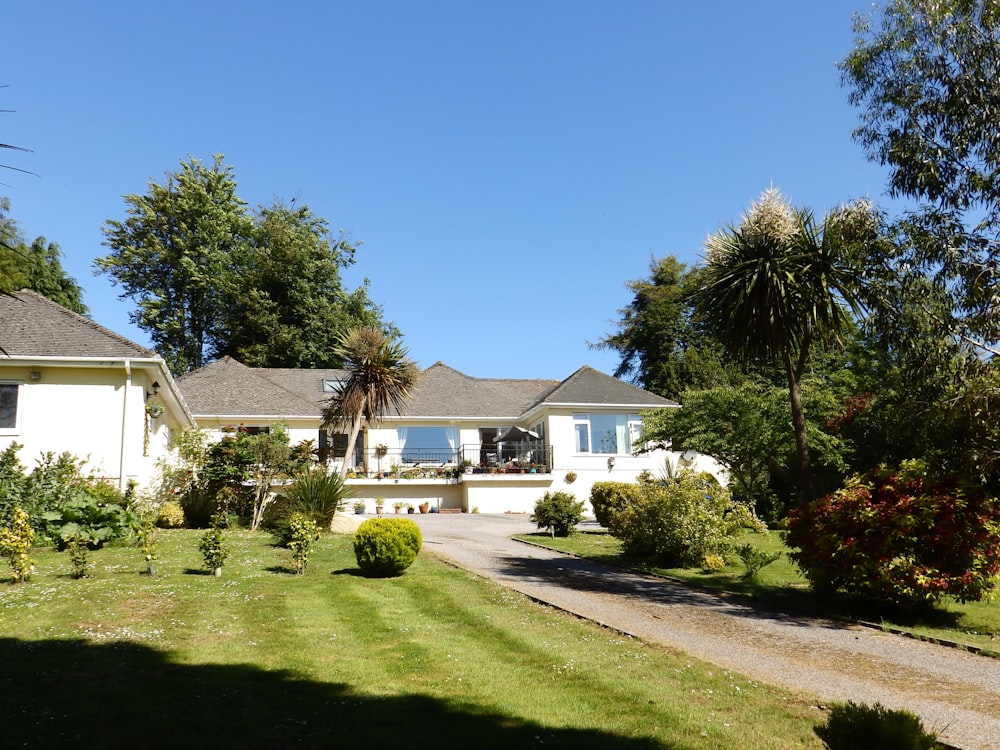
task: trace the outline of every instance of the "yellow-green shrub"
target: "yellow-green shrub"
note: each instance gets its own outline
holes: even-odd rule
[[[365,521],[357,529],[354,540],[354,547],[357,563],[363,574],[370,577],[393,577],[401,575],[414,561],[422,546],[422,535],[416,523],[409,519],[401,518],[373,518]]]

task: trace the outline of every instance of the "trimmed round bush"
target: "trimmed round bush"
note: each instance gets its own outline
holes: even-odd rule
[[[787,545],[796,549],[790,555],[816,590],[860,595],[869,601],[907,609],[934,607],[946,595],[961,601],[980,601],[993,591],[1000,566],[1000,502],[978,486],[963,484],[957,477],[934,478],[920,461],[904,461],[898,469],[880,468],[849,479],[841,490],[789,513]]]
[[[185,516],[183,508],[180,503],[173,501],[167,501],[160,507],[156,521],[156,525],[161,528],[183,528],[185,521]]]
[[[887,750],[932,750],[942,747],[935,734],[925,730],[918,716],[908,710],[890,710],[877,703],[871,706],[850,702],[846,704],[832,706],[827,722],[814,728],[815,734],[821,739],[828,750],[854,750],[858,748],[881,748]]]
[[[401,575],[414,561],[422,546],[422,535],[418,526],[414,521],[404,518],[373,518],[365,521],[357,529],[354,539],[354,549],[357,563],[363,575],[370,577],[395,577]]]
[[[563,491],[546,492],[543,497],[536,502],[531,520],[541,529],[549,528],[554,536],[566,537],[574,532],[576,524],[583,520],[583,503],[576,501],[574,494]]]

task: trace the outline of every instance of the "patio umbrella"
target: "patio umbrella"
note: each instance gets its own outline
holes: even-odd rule
[[[538,440],[539,436],[536,432],[515,426],[509,429],[502,435],[500,435],[493,440],[497,443],[504,442],[521,442],[531,440]]]

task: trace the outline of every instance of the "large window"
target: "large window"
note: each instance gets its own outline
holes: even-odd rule
[[[640,416],[635,414],[574,414],[574,425],[576,437],[576,451],[580,453],[630,455],[641,431],[642,421]]]
[[[19,401],[21,384],[10,382],[0,382],[0,431],[12,433],[17,430],[19,423],[18,417],[19,411]]]
[[[457,449],[458,431],[455,427],[419,426],[421,427],[401,427],[397,428],[399,444],[403,447],[401,459],[404,463],[415,463],[426,462],[449,463],[455,461]]]

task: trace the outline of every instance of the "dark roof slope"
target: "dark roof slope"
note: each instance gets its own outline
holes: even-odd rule
[[[588,367],[583,367],[564,381],[540,379],[493,379],[471,377],[439,362],[423,371],[411,398],[397,416],[412,418],[467,418],[517,420],[535,407],[544,404],[597,404],[644,408],[673,405],[672,402]],[[179,378],[178,383],[192,412],[196,415],[261,416],[320,416],[323,404],[331,395],[323,390],[323,380],[347,377],[344,370],[249,368],[228,356]]]
[[[251,368],[227,356],[180,377],[178,383],[193,414],[197,415],[244,416],[320,416],[321,404],[329,394],[323,394],[322,384],[324,378],[340,378],[344,372],[337,370],[306,370]]]
[[[411,417],[449,417],[516,418],[527,411],[559,382],[554,380],[508,379],[489,379],[470,377],[438,361],[423,371],[413,395],[403,408],[401,415]]]
[[[36,356],[59,357],[125,358],[158,358],[157,354],[84,317],[65,308],[37,293],[29,290],[21,290],[10,296],[0,295],[0,346],[10,357],[31,357]]]
[[[587,366],[583,366],[546,395],[541,402],[552,404],[591,404],[633,406],[641,408],[648,408],[678,405],[672,401],[632,385]]]

